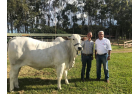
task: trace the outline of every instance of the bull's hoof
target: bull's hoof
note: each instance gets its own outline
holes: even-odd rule
[[[54,89],[60,91],[58,90],[62,90],[62,87],[61,89],[57,88],[56,88]]]
[[[12,92],[10,93],[14,92],[14,89],[9,91]]]
[[[56,89],[60,90],[63,88],[59,87]]]
[[[67,86],[69,83],[70,82],[66,82]]]
[[[64,83],[69,84],[69,81],[67,80],[64,81],[66,82]]]

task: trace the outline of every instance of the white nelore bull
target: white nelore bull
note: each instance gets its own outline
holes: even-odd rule
[[[58,37],[52,42],[64,42],[65,41],[62,37]]]
[[[69,84],[67,77],[67,71],[72,67],[74,62],[75,62],[76,51],[81,50],[82,50],[82,45],[81,47],[80,41],[81,37],[79,35],[75,34],[73,34],[70,38],[70,40],[68,40],[60,42],[44,42],[30,38],[26,37],[16,37],[10,40],[8,45],[8,54],[11,68],[10,71],[10,91],[14,91],[14,87],[19,88],[18,79],[18,75],[21,67],[25,65],[27,65],[36,69],[51,68],[56,68],[57,76],[58,89],[61,89],[61,80],[63,73],[64,75],[66,84]]]

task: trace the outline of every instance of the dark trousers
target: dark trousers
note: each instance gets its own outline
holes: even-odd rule
[[[90,77],[90,71],[92,59],[91,56],[88,56],[82,55],[82,66],[81,75],[81,79],[84,79],[85,69],[87,64],[86,74],[86,78],[89,79]]]
[[[97,53],[96,58],[96,69],[97,75],[97,79],[100,79],[101,77],[101,65],[103,62],[104,71],[106,81],[108,79],[109,79],[108,65],[108,59],[107,61],[108,54],[104,55],[98,55]]]

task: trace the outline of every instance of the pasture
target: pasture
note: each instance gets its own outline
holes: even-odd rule
[[[54,69],[49,68],[45,68],[42,70],[37,70],[27,66],[22,67],[18,77],[19,79],[19,89],[16,89],[14,93],[10,93],[9,90],[9,76],[10,66],[8,58],[7,61],[7,93],[10,94],[49,94],[47,93],[56,94],[76,94],[74,93],[82,94],[80,93],[89,94],[123,94],[121,93],[127,94],[131,94],[132,92],[132,52],[128,52],[126,53],[112,53],[111,55],[111,59],[108,64],[109,69],[109,73],[110,79],[109,77],[110,82],[108,83],[104,82],[104,75],[103,66],[102,68],[101,75],[102,73],[101,81],[95,81],[96,77],[96,62],[95,58],[92,62],[91,72],[90,73],[91,81],[89,81],[81,82],[80,78],[81,72],[82,63],[81,62],[81,57],[80,55],[76,57],[76,62],[74,66],[71,70],[68,71],[68,75],[69,83],[71,84],[67,85],[65,84],[64,77],[61,82],[62,88],[62,90],[57,90],[57,81],[56,70]],[[114,51],[133,50],[130,48],[126,49],[120,48],[116,46],[114,46],[112,47]]]

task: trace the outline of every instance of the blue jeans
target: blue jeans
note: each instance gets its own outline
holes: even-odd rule
[[[96,69],[97,75],[97,79],[100,79],[101,77],[101,64],[103,63],[104,70],[105,78],[107,81],[109,78],[108,65],[108,59],[107,61],[108,54],[104,55],[98,55],[97,53],[96,58]]]
[[[82,66],[81,75],[81,79],[84,79],[85,69],[85,68],[87,64],[86,74],[86,78],[89,79],[90,75],[90,71],[92,59],[91,56],[88,56],[82,55]]]

